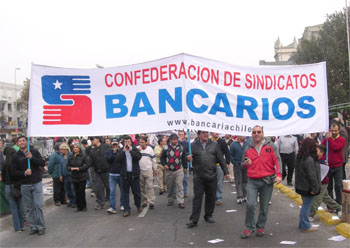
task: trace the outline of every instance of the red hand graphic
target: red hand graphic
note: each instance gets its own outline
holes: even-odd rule
[[[70,99],[74,101],[73,105],[56,105],[58,106],[50,105],[45,105],[43,113],[44,114],[43,119],[44,119],[43,124],[45,125],[68,124],[84,124],[86,125],[91,123],[92,117],[92,103],[90,98],[86,96],[74,95],[61,95],[61,99]]]

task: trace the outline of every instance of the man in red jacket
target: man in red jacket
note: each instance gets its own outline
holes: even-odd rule
[[[247,168],[248,183],[247,184],[247,196],[246,215],[245,224],[246,228],[241,236],[242,239],[247,239],[257,228],[257,236],[261,237],[265,235],[264,228],[267,219],[269,203],[272,193],[274,180],[278,183],[282,182],[281,167],[282,163],[276,147],[273,143],[264,139],[263,127],[259,126],[253,128],[251,141],[243,153],[242,160],[243,166]],[[258,194],[260,201],[260,208],[258,220],[255,223],[255,212]]]
[[[322,141],[322,145],[327,146],[327,140],[328,142],[328,162],[330,168],[328,174],[329,180],[328,189],[328,193],[334,200],[333,187],[333,183],[335,189],[336,199],[335,199],[338,204],[342,204],[342,189],[343,169],[342,167],[344,158],[342,151],[346,143],[346,139],[339,135],[340,129],[339,124],[331,124],[331,133],[326,133],[326,138]]]

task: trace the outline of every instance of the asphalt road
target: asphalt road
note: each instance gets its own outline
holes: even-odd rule
[[[114,215],[108,215],[105,210],[94,210],[95,204],[95,198],[90,197],[90,190],[87,190],[88,212],[74,212],[73,208],[50,206],[45,208],[46,234],[42,236],[34,235],[30,237],[28,229],[21,233],[14,232],[10,220],[8,225],[1,224],[0,241],[0,247],[350,247],[350,240],[340,242],[330,241],[327,239],[339,235],[335,230],[335,226],[326,226],[316,217],[314,224],[320,225],[318,233],[301,233],[298,228],[299,207],[294,202],[274,188],[269,215],[265,230],[266,235],[260,238],[254,235],[245,240],[240,239],[240,235],[244,229],[245,205],[239,205],[235,203],[235,188],[228,182],[224,182],[224,204],[215,208],[214,218],[217,222],[213,224],[206,223],[202,217],[197,227],[190,229],[186,228],[186,224],[191,213],[192,199],[192,178],[189,178],[188,198],[185,199],[185,209],[179,209],[176,204],[172,206],[167,206],[166,195],[158,195],[155,187],[157,197],[155,209],[147,211],[144,217],[140,217],[135,208],[132,204],[131,216],[125,218],[120,211]],[[279,243],[283,241],[296,241],[296,245],[284,245]],[[221,239],[221,242],[214,244],[207,242],[216,239]],[[226,210],[238,210],[234,212],[226,212]]]

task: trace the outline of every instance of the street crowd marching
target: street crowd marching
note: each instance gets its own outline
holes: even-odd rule
[[[0,180],[4,182],[7,201],[9,202],[15,232],[25,231],[25,223],[29,223],[30,235],[36,234],[43,235],[46,229],[43,205],[42,171],[45,166],[53,180],[53,198],[55,206],[66,206],[82,212],[87,212],[86,188],[92,188],[91,195],[96,197],[96,205],[93,211],[105,210],[110,215],[122,210],[124,218],[131,215],[130,188],[133,195],[136,212],[142,212],[143,208],[155,209],[156,196],[153,186],[155,177],[158,184],[158,195],[166,194],[168,207],[175,204],[181,209],[185,209],[184,198],[188,197],[187,190],[188,173],[193,173],[193,191],[192,212],[186,225],[190,228],[196,227],[200,218],[202,202],[205,194],[204,220],[208,223],[215,223],[213,216],[215,205],[223,204],[223,178],[236,183],[236,204],[246,204],[245,228],[240,237],[245,239],[255,232],[258,237],[264,236],[274,183],[278,184],[284,181],[289,186],[294,186],[297,192],[302,196],[303,204],[300,210],[299,221],[300,232],[312,232],[318,230],[310,224],[318,208],[323,201],[327,206],[329,212],[341,213],[342,180],[346,178],[345,165],[349,156],[349,140],[348,131],[341,124],[340,119],[334,118],[330,127],[330,132],[324,134],[296,135],[288,135],[277,137],[264,137],[264,130],[262,126],[256,125],[252,130],[251,137],[226,135],[222,137],[217,133],[197,130],[197,136],[193,140],[182,130],[169,136],[161,135],[151,141],[149,135],[145,134],[115,137],[94,137],[79,140],[75,143],[61,138],[55,140],[55,151],[49,157],[46,164],[39,151],[32,147],[28,149],[27,138],[23,136],[17,138],[14,145],[3,147],[0,140],[0,157],[1,173]],[[321,176],[321,165],[327,167],[328,175]],[[257,220],[255,212],[258,203],[260,207]],[[115,198],[119,189],[120,200]]]

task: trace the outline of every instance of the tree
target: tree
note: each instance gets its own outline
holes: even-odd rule
[[[28,108],[29,96],[30,79],[26,78],[26,79],[23,83],[23,89],[22,89],[20,98],[17,101],[18,104],[21,104],[21,107],[24,108]]]
[[[345,8],[343,12],[336,12],[333,14],[327,16],[327,19],[324,23],[318,37],[310,40],[302,39],[296,53],[292,58],[296,64],[303,64],[316,63],[326,61],[327,69],[328,93],[329,105],[344,103],[349,102],[349,66],[347,42],[346,21],[346,12]]]

